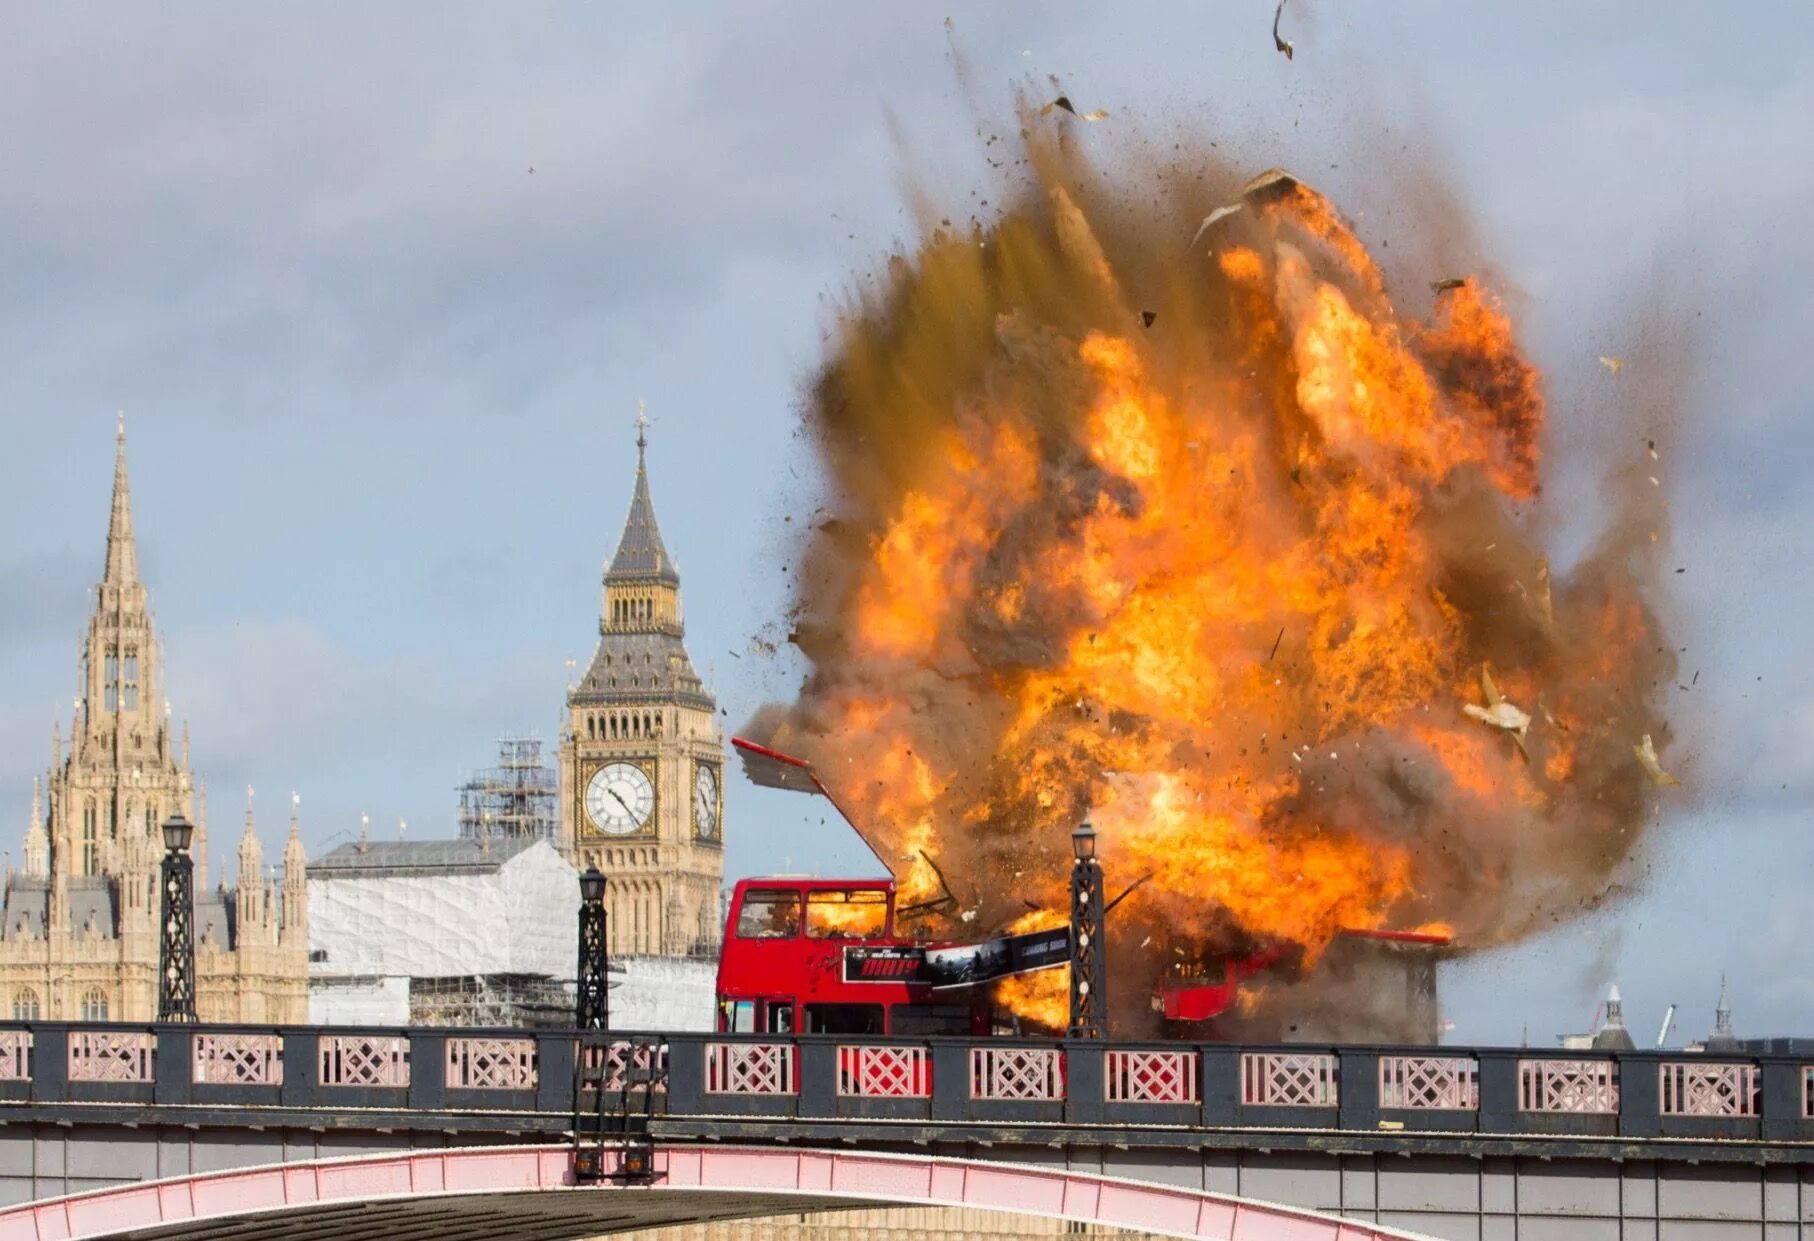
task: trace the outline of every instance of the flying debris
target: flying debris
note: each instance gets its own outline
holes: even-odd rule
[[[1482,664],[1481,686],[1488,705],[1484,707],[1471,703],[1464,704],[1463,713],[1484,723],[1512,734],[1521,747],[1532,718],[1501,695],[1491,677],[1489,666]]]
[[[1467,283],[1466,278],[1452,277],[1431,282],[1431,288],[1434,294],[1439,296],[1443,293],[1462,287]]]
[[[1302,184],[1297,177],[1281,168],[1275,167],[1264,171],[1248,181],[1242,188],[1242,198],[1248,202],[1261,203],[1273,201],[1287,197]]]
[[[1201,222],[1198,229],[1191,239],[1191,245],[1195,245],[1207,230],[1220,220],[1230,215],[1240,212],[1243,208],[1244,203],[1235,203],[1218,207],[1206,216]]]
[[[1157,312],[1149,310],[1142,310],[1141,315],[1143,326],[1150,328],[1157,318]]]
[[[1621,373],[1625,365],[1625,361],[1621,358],[1602,355],[1598,361],[1615,376]]]
[[[1286,0],[1278,0],[1278,4],[1275,10],[1275,17],[1273,29],[1273,34],[1276,50],[1284,54],[1288,60],[1294,59],[1294,47],[1292,43],[1282,38],[1279,31],[1280,22]]]
[[[1087,113],[1079,113],[1067,95],[1059,95],[1056,99],[1040,108],[1039,116],[1046,117],[1055,109],[1061,109],[1086,122],[1096,122],[1107,118],[1111,114],[1105,109],[1097,109]]]
[[[1536,572],[1537,588],[1537,607],[1546,627],[1554,624],[1554,616],[1550,582],[1550,567],[1547,559],[1540,559],[1537,564]]]
[[[1650,734],[1644,734],[1640,743],[1632,747],[1633,753],[1652,781],[1662,786],[1680,787],[1680,781],[1661,766]]]

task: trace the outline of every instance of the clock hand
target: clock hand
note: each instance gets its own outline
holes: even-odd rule
[[[607,786],[606,792],[624,808],[627,814],[634,820],[636,816],[636,812],[615,791]]]

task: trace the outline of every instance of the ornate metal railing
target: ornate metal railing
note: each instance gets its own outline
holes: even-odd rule
[[[198,1034],[192,1038],[192,1081],[196,1083],[278,1086],[283,1082],[283,1041],[280,1035],[243,1034]]]
[[[1619,1077],[1617,1064],[1611,1060],[1525,1059],[1519,1061],[1519,1110],[1532,1113],[1615,1114],[1619,1111]]]
[[[149,1032],[90,1029],[71,1031],[68,1043],[68,1078],[73,1082],[114,1083],[148,1083],[153,1081],[153,1056],[156,1044],[155,1036]]]
[[[707,1046],[706,1093],[736,1095],[792,1095],[797,1093],[797,1050],[791,1043],[712,1043]]]
[[[32,1034],[25,1030],[0,1030],[0,1082],[21,1082],[30,1080],[30,1053],[32,1045]]]
[[[1758,1089],[1758,1071],[1755,1065],[1702,1062],[1667,1062],[1659,1066],[1660,1113],[1665,1116],[1726,1117],[1749,1117],[1757,1115]]]
[[[1105,1053],[1105,1099],[1115,1103],[1194,1104],[1199,1102],[1199,1055],[1193,1050],[1111,1050]]]
[[[1336,1056],[1328,1054],[1266,1053],[1245,1053],[1241,1059],[1242,1103],[1249,1106],[1333,1107],[1339,1105],[1339,1082]]]
[[[589,1091],[621,1092],[625,1088],[634,1070],[640,1070],[644,1081],[653,1092],[661,1094],[667,1091],[666,1070],[668,1051],[665,1041],[633,1041],[625,1039],[606,1043],[588,1042],[580,1048],[582,1089]]]
[[[447,1040],[445,1050],[446,1057],[445,1080],[448,1088],[488,1090],[535,1090],[539,1082],[537,1044],[532,1038],[454,1037]]]
[[[970,1098],[981,1100],[1034,1101],[1062,1100],[1065,1096],[1064,1052],[1048,1048],[1004,1046],[985,1046],[970,1048]]]
[[[930,1050],[917,1046],[847,1046],[839,1048],[837,1094],[846,1097],[888,1098],[929,1098],[932,1090],[932,1070]]]
[[[408,1040],[402,1037],[384,1037],[323,1035],[319,1041],[319,1080],[323,1086],[392,1088],[407,1087],[410,1079],[410,1062]]]
[[[1471,1058],[1415,1056],[1382,1056],[1379,1061],[1378,1102],[1382,1109],[1420,1111],[1479,1110],[1479,1063]]]
[[[299,1111],[384,1113],[384,1124],[441,1130],[485,1115],[498,1131],[566,1131],[579,1107],[616,1115],[618,1095],[648,1086],[642,1112],[710,1129],[727,1120],[749,1123],[913,1122],[953,1128],[1007,1126],[986,1140],[1022,1141],[1042,1127],[1190,1130],[1339,1131],[1381,1143],[1412,1134],[1794,1142],[1814,1150],[1814,1060],[1787,1054],[1707,1057],[1680,1053],[1342,1047],[1272,1047],[989,1038],[674,1033],[582,1035],[572,1031],[347,1028],[0,1022],[0,1122],[43,1123],[95,1115],[96,1103],[136,1110],[176,1107],[166,1118],[195,1124],[294,1124]]]

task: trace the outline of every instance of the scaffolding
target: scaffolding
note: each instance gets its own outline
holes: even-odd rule
[[[477,773],[460,789],[459,826],[461,837],[486,841],[496,837],[555,840],[557,833],[558,784],[555,770],[543,764],[540,738],[506,737],[500,741],[497,766]]]
[[[441,978],[416,978],[409,980],[409,1023],[413,1026],[480,1028],[572,1028],[574,1017],[573,984],[541,976],[503,974]]]

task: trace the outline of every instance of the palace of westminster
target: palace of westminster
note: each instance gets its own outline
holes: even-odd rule
[[[308,1020],[310,948],[307,864],[293,806],[280,874],[268,872],[249,800],[233,886],[208,886],[206,785],[191,770],[187,728],[173,734],[162,656],[146,585],[139,577],[123,423],[118,438],[104,564],[77,660],[79,695],[67,740],[53,727],[50,770],[36,782],[19,872],[7,872],[0,938],[0,1009],[15,1019],[149,1021],[155,1013],[159,942],[157,905],[162,823],[177,812],[194,821],[197,1010],[202,1021],[300,1024]],[[559,760],[558,851],[577,867],[596,863],[610,876],[607,901],[614,954],[695,958],[716,949],[722,876],[723,744],[715,707],[684,649],[678,575],[655,520],[639,426],[634,491],[622,539],[605,573],[597,649],[582,677],[569,690]]]
[[[311,953],[308,869],[293,803],[280,871],[267,871],[249,797],[233,886],[208,884],[206,786],[191,770],[187,729],[172,735],[162,653],[138,565],[123,425],[118,438],[104,565],[77,659],[80,691],[67,740],[53,727],[50,770],[35,783],[20,872],[7,872],[0,940],[0,1012],[18,1020],[149,1022],[155,1014],[159,942],[157,905],[162,821],[177,812],[194,821],[197,1012],[201,1021],[282,1024],[308,1023]],[[656,523],[640,426],[634,487],[624,532],[604,574],[598,641],[591,663],[568,689],[559,753],[552,845],[576,868],[596,864],[604,873],[613,956],[687,959],[690,967],[717,953],[723,876],[723,744],[716,706],[684,649],[679,576]],[[969,1209],[899,1208],[699,1225],[628,1235],[654,1241],[950,1241],[972,1237],[1051,1239],[1074,1227]]]

